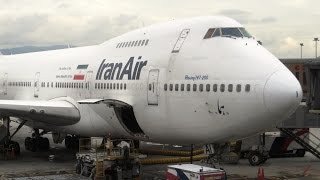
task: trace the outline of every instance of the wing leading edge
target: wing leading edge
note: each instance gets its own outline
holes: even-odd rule
[[[54,125],[59,126],[71,125],[77,123],[80,119],[80,113],[78,108],[72,103],[66,100],[60,100],[40,101],[36,101],[28,100],[30,101],[18,100],[0,100],[0,116],[2,117],[6,116],[11,117],[15,117],[23,119],[28,119]]]

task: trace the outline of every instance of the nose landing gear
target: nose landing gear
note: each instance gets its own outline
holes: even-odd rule
[[[263,152],[255,151],[252,152],[251,151],[248,157],[249,163],[253,166],[257,166],[266,162],[268,158],[268,154],[264,154]]]

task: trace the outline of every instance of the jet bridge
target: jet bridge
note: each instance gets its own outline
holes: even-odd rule
[[[304,64],[304,68],[307,76],[307,85],[308,83],[307,89],[308,87],[307,91],[309,91],[309,95],[306,100],[307,101],[307,105],[310,110],[310,113],[313,113],[320,114],[320,61],[311,61]]]
[[[296,112],[289,118],[280,124],[279,123],[278,127],[282,134],[290,138],[296,142],[300,145],[306,150],[313,154],[320,159],[320,138],[310,132],[308,128],[320,128],[320,60],[310,60],[302,61],[300,60],[296,62],[290,61],[290,63],[282,61],[293,73],[297,78],[300,82],[302,87],[304,87],[304,101],[300,105]],[[307,128],[308,130],[306,134],[300,136],[293,132]],[[303,74],[303,78],[298,78]],[[302,67],[304,68],[297,68]]]

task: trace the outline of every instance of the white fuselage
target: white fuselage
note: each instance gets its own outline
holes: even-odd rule
[[[238,27],[243,27],[233,20],[222,17],[203,17],[186,20],[173,21],[136,30],[110,40],[102,44],[94,46],[8,56],[1,56],[0,61],[0,74],[2,78],[0,99],[17,100],[49,100],[62,97],[71,98],[76,101],[95,99],[114,100],[125,103],[132,108],[137,123],[143,132],[144,136],[135,135],[126,124],[121,123],[113,106],[103,103],[89,104],[91,103],[77,104],[81,117],[80,121],[72,125],[64,126],[59,126],[36,121],[28,120],[27,125],[34,128],[38,128],[59,133],[65,133],[83,136],[105,136],[109,134],[113,136],[134,138],[161,143],[192,144],[219,142],[243,138],[275,126],[277,122],[282,121],[296,109],[301,99],[302,93],[299,83],[287,68],[275,57],[252,38],[218,37],[203,39],[209,28]],[[138,46],[140,40],[144,42],[143,46]]]

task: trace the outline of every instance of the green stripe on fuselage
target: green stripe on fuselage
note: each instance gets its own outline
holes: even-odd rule
[[[88,68],[88,64],[84,64],[86,65],[79,65],[78,64],[77,69],[87,69]]]

